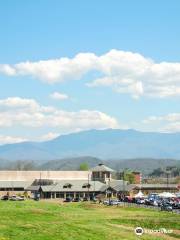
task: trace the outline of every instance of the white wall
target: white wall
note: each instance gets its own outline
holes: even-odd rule
[[[14,180],[21,181],[30,181],[36,179],[46,179],[63,180],[67,179],[72,180],[70,179],[83,180],[87,180],[88,178],[88,173],[89,175],[89,179],[91,176],[91,172],[85,171],[0,171],[0,181],[10,181]]]

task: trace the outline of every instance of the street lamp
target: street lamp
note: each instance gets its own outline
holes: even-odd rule
[[[88,187],[87,185],[88,189],[88,202],[90,200],[89,191],[90,186],[89,181],[89,172],[88,174]]]
[[[169,179],[171,172],[170,170],[166,170],[165,172],[166,176],[167,190],[169,187]]]

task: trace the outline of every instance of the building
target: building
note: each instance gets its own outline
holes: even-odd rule
[[[108,183],[107,182],[112,180],[112,172],[113,172],[115,171],[101,163],[99,165],[91,169],[92,180],[95,181],[100,181],[104,183]]]
[[[0,196],[8,194],[11,195],[23,194],[26,193],[26,195],[33,196],[40,193],[41,198],[48,199],[62,198],[71,197],[82,197],[92,198],[93,196],[102,195],[105,197],[121,197],[127,195],[133,196],[135,194],[140,190],[145,194],[147,194],[150,192],[162,192],[167,191],[174,192],[178,192],[178,186],[174,184],[139,184],[139,173],[135,173],[137,177],[135,184],[130,184],[126,181],[122,180],[116,180],[112,178],[112,173],[115,171],[108,167],[103,164],[99,164],[99,165],[95,167],[88,171],[0,171]]]
[[[136,171],[133,171],[132,173],[134,176],[135,180],[135,184],[140,184],[141,182],[141,173]]]

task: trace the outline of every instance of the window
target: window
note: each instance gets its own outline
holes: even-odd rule
[[[92,186],[90,184],[86,183],[84,184],[83,184],[82,188],[90,188]]]
[[[65,183],[67,184],[64,184],[63,188],[71,188],[72,186],[73,185],[69,183]]]

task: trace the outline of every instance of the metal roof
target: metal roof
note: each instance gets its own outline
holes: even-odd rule
[[[28,181],[0,181],[0,188],[25,188],[32,184],[32,182]]]
[[[173,188],[175,189],[178,188],[177,184],[143,184],[139,185],[141,184],[136,184],[136,188],[141,188],[146,189],[155,188],[153,189],[158,188],[166,188],[164,189]]]
[[[59,181],[55,184],[46,186],[41,186],[43,192],[78,192],[91,191],[89,192],[97,191],[97,192],[101,190],[102,186],[106,185],[105,184],[98,181],[88,181],[90,182],[83,180],[71,180],[67,182],[68,181],[66,180],[61,180],[63,181]],[[67,183],[70,185],[71,185],[71,187],[67,187]],[[89,188],[84,186],[88,186],[88,182],[89,184]],[[66,187],[64,187],[65,185]]]
[[[30,185],[32,186],[29,186],[24,190],[29,191],[35,192],[40,190],[40,185],[34,186],[35,185]]]
[[[103,164],[99,164],[99,165],[95,167],[90,169],[90,171],[95,172],[114,172],[114,170],[108,167]]]
[[[128,191],[132,190],[135,186],[134,184],[128,184],[127,180],[126,182],[125,180],[123,184],[123,180],[114,180],[112,181],[108,184],[102,187],[101,190],[102,192],[108,189],[109,188],[110,188],[118,192],[121,191]]]

